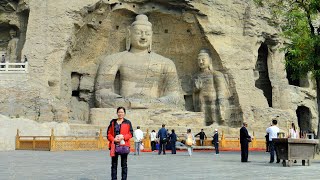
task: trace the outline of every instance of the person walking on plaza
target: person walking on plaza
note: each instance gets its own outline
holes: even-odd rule
[[[157,141],[156,136],[157,135],[155,131],[156,130],[152,130],[151,134],[150,132],[151,147],[152,151],[155,151],[156,149],[156,139]]]
[[[195,138],[193,134],[191,133],[191,129],[187,129],[187,133],[185,137],[186,139],[185,145],[186,145],[188,152],[188,154],[191,158],[192,154],[193,147],[192,147],[195,143]]]
[[[270,153],[270,159],[269,163],[273,163],[274,161],[274,153],[276,150],[276,149],[274,145],[274,141],[271,139],[276,138],[277,138],[277,136],[280,130],[277,126],[277,120],[273,119],[275,120],[272,120],[272,126],[271,126],[266,129],[266,133],[270,134],[269,135],[269,139],[270,143],[269,147]],[[281,162],[280,161],[280,159],[278,157],[277,151],[276,153],[277,159],[277,163]]]
[[[249,145],[249,142],[251,142],[251,138],[248,133],[247,129],[247,125],[249,125],[245,122],[243,122],[243,125],[240,130],[240,136],[241,152],[241,162],[248,162]]]
[[[140,126],[137,126],[137,128],[134,132],[134,138],[135,150],[134,155],[137,155],[135,154],[139,155],[140,153],[140,145],[142,142],[143,137],[143,133],[140,129]]]
[[[175,134],[175,130],[173,129],[170,131],[172,132],[169,136],[170,141],[171,145],[172,154],[176,154],[176,147],[177,135]]]
[[[111,162],[111,179],[113,180],[117,180],[117,176],[118,156],[122,157],[121,158],[121,165],[122,171],[121,176],[122,174],[122,180],[126,180],[127,178],[128,171],[127,162],[127,158],[130,151],[130,140],[132,137],[133,133],[133,129],[130,121],[124,118],[126,114],[126,111],[124,107],[118,107],[117,110],[117,114],[118,118],[116,119],[111,119],[110,124],[107,129],[107,138],[109,142],[109,145],[110,155],[112,159]]]
[[[219,138],[218,129],[215,129],[215,133],[213,137],[213,144],[215,148],[216,155],[220,154],[219,153]]]
[[[165,153],[167,140],[167,130],[165,128],[165,124],[162,124],[162,128],[158,131],[159,145],[159,151],[158,153],[160,156],[161,152],[162,150],[164,155],[167,153]]]
[[[200,146],[203,146],[204,142],[204,139],[207,139],[207,137],[204,131],[203,130],[203,129],[200,130],[202,131],[198,133],[194,136],[197,137],[199,134],[200,138]]]

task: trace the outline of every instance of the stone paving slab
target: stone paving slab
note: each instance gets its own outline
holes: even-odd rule
[[[301,162],[293,165],[292,167],[284,167],[280,164],[273,163],[273,164],[268,163],[269,158],[269,154],[262,152],[250,152],[249,157],[249,163],[240,163],[240,152],[221,152],[220,155],[215,155],[212,151],[200,152],[194,152],[192,157],[188,156],[186,151],[181,151],[174,155],[167,151],[167,155],[159,155],[155,152],[147,153],[143,153],[139,156],[135,156],[131,153],[128,158],[129,173],[128,180],[171,180],[226,179],[270,179],[274,180],[283,179],[320,179],[320,160],[313,160],[311,166],[301,166]],[[71,151],[59,152],[37,151],[9,151],[7,152],[0,152],[0,180],[97,180],[110,179],[110,171],[111,161],[108,151]],[[117,172],[120,180],[120,165]]]

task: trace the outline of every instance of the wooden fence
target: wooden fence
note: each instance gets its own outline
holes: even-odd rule
[[[16,150],[35,150],[58,151],[86,150],[106,150],[108,147],[108,142],[107,138],[102,135],[102,130],[101,128],[98,136],[93,136],[89,137],[83,136],[75,137],[77,136],[54,136],[54,132],[52,128],[50,136],[19,136],[19,130],[17,130],[16,141]],[[221,150],[240,150],[240,142],[238,137],[226,137],[222,131],[222,135],[219,141],[219,146]],[[266,146],[265,139],[256,139],[253,134],[253,141],[249,144],[249,148],[254,149],[265,150]],[[151,144],[150,137],[148,129],[143,140],[145,151],[151,151]],[[209,138],[204,141],[204,146],[212,146],[212,138]],[[133,151],[134,145],[133,137],[130,141],[131,147],[131,151]],[[199,140],[196,140],[196,146],[199,146],[200,144]],[[183,139],[183,135],[180,139]]]

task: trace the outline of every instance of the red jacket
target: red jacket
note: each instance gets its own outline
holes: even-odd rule
[[[133,133],[133,129],[130,121],[126,119],[124,119],[124,120],[120,126],[120,135],[121,133],[124,137],[125,145],[126,146],[130,147],[130,140],[132,137]],[[112,142],[114,142],[115,134],[115,124],[117,120],[118,119],[113,119],[110,121],[110,125],[108,126],[107,133],[107,137],[109,141],[109,150],[111,147]]]

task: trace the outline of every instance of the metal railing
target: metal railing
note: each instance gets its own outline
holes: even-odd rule
[[[28,73],[28,62],[20,63],[12,63],[6,62],[4,63],[0,63],[0,73]]]

